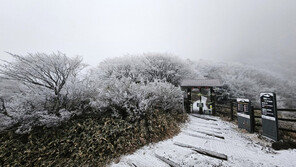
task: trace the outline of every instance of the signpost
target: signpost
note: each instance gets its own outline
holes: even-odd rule
[[[262,116],[262,123],[263,135],[275,141],[278,141],[278,122],[277,111],[276,94],[274,93],[260,93],[261,108]]]
[[[254,114],[252,109],[251,111],[251,103],[249,99],[244,99],[238,98],[237,101],[237,113],[238,123],[238,127],[242,129],[246,129],[248,132],[253,133],[254,133]]]

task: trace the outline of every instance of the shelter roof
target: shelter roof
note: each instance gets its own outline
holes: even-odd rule
[[[221,87],[223,85],[219,79],[198,79],[194,80],[190,79],[186,79],[181,82],[181,87]]]

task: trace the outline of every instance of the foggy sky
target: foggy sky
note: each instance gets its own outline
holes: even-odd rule
[[[85,1],[77,0],[0,0],[0,58],[5,60],[8,56],[4,51],[20,54],[25,54],[29,52],[42,52],[49,53],[55,51],[60,51],[70,55],[81,55],[88,64],[95,65],[105,58],[120,56],[127,54],[140,54],[146,52],[159,52],[172,53],[178,56],[195,60],[202,59],[212,59],[238,61],[256,65],[260,64],[269,69],[275,68],[284,74],[291,75],[296,72],[296,0],[144,0],[89,0]]]

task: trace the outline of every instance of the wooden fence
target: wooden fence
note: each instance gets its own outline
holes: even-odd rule
[[[278,111],[278,115],[279,129],[280,131],[296,133],[296,109],[290,109],[278,108],[277,111]],[[229,102],[229,104],[225,105],[224,103],[223,105],[219,104],[216,105],[216,113],[230,118],[230,120],[238,119],[237,118],[237,103],[235,102]],[[255,108],[252,106],[251,110],[253,110],[255,119],[255,130],[258,131],[262,127],[261,114],[261,108]]]

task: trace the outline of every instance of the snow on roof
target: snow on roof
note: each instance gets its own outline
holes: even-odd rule
[[[218,79],[199,79],[195,80],[188,79],[181,81],[181,87],[221,87],[222,85],[221,81]]]

